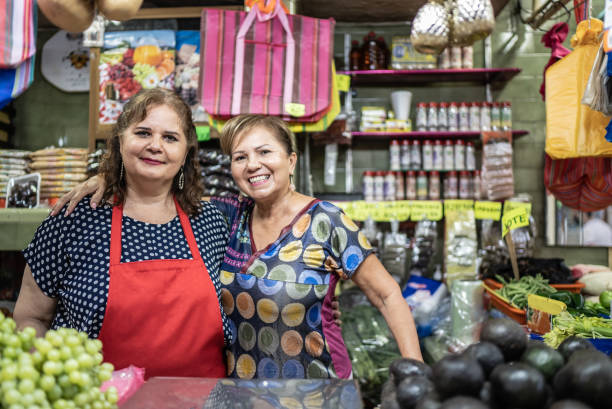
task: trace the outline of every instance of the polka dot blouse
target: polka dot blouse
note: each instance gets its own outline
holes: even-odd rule
[[[48,296],[58,299],[57,311],[51,328],[70,327],[88,333],[91,338],[97,338],[101,329],[108,297],[112,208],[108,204],[92,210],[87,196],[69,217],[48,217],[37,230],[33,240],[24,251],[25,258],[40,289]],[[192,259],[178,216],[166,224],[152,224],[139,221],[123,215],[123,224],[121,263],[162,259]],[[203,201],[201,212],[189,218],[199,250],[216,290],[219,303],[221,299],[219,269],[225,253],[228,239],[228,231],[224,217],[214,205]],[[231,334],[225,314],[221,310],[226,345],[231,339]],[[201,325],[207,325],[204,316]]]

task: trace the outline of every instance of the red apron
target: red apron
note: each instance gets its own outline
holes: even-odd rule
[[[219,303],[214,286],[199,252],[189,220],[175,199],[175,203],[183,231],[186,237],[193,259],[155,260],[121,263],[122,205],[113,208],[110,247],[110,278],[106,311],[99,338],[103,343],[104,360],[113,364],[117,370],[131,365],[146,368],[146,377],[160,376],[224,377],[226,373],[224,358],[224,337]]]

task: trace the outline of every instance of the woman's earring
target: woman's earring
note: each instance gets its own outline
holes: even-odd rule
[[[290,189],[293,191],[297,190],[296,189],[295,185],[294,184],[294,175],[292,174],[290,174]]]
[[[179,190],[182,190],[184,186],[184,174],[183,167],[181,167],[180,176],[179,175],[178,186]]]
[[[124,168],[123,161],[121,164],[120,177],[119,181],[122,181],[124,176]]]

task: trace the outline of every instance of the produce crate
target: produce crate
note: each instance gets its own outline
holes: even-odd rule
[[[612,354],[612,339],[587,338],[585,338],[598,350],[608,355]],[[542,336],[534,333],[530,333],[531,339],[539,340],[543,340]]]
[[[501,286],[494,288],[490,286],[487,279],[485,282],[485,291],[489,294],[491,303],[493,306],[518,323],[522,325],[526,325],[526,311],[514,307],[509,304],[497,295],[494,291],[496,289],[501,288]]]
[[[551,288],[552,287],[560,291],[569,291],[575,293],[580,293],[583,288],[585,287],[585,283],[577,283],[572,284],[551,284]],[[502,283],[498,281],[493,279],[488,278],[483,281],[487,286],[493,289],[499,289],[503,287]]]

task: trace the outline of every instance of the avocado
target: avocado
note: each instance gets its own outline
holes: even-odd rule
[[[415,375],[411,375],[403,379],[398,386],[396,392],[397,400],[402,409],[414,409],[417,403],[434,390],[434,385],[431,380],[423,376]]]
[[[420,401],[419,402],[415,408],[416,409],[439,409],[441,405],[441,402],[435,397],[431,395],[428,395]]]
[[[541,372],[547,380],[552,379],[556,373],[565,363],[563,356],[557,351],[542,343],[541,344],[528,347],[521,358],[521,361],[535,368]]]
[[[478,396],[479,393],[485,380],[484,372],[477,360],[469,358],[463,355],[448,355],[443,358],[433,366],[433,379],[436,389],[440,396],[446,399],[458,395]]]
[[[516,362],[499,365],[495,368],[491,374],[490,379],[491,384],[492,400],[504,408],[539,409],[543,408],[547,400],[546,383],[544,376],[536,369],[524,363]]]
[[[549,407],[549,409],[591,409],[590,407],[581,402],[574,400],[562,400],[556,402]]]
[[[505,362],[519,360],[527,346],[527,335],[521,326],[517,323],[509,319],[503,318],[497,318],[486,321],[482,328],[480,340],[492,343],[499,347],[504,356]]]
[[[394,391],[383,398],[380,405],[380,409],[401,409],[401,408],[397,400],[395,391]]]
[[[491,385],[489,381],[485,381],[480,391],[479,395],[479,399],[483,402],[487,404],[490,404],[492,399],[491,394]]]
[[[415,375],[428,377],[430,380],[432,377],[432,369],[425,363],[413,359],[405,358],[401,358],[392,362],[389,368],[390,373],[396,385],[398,385],[402,380],[408,376]]]
[[[594,408],[601,409],[610,409],[610,391],[612,391],[612,361],[609,359],[602,359],[600,354],[578,351],[571,356],[581,353],[575,358],[570,358],[569,362],[558,371],[554,378],[553,383],[556,395],[560,398],[566,398],[578,400],[589,405]]]
[[[557,349],[563,356],[567,360],[575,351],[583,349],[594,349],[594,347],[589,341],[584,338],[579,337],[575,336],[570,336],[561,343]]]
[[[482,341],[478,343],[470,345],[463,353],[467,357],[477,360],[483,369],[484,373],[487,378],[495,366],[504,362],[504,357],[500,349],[494,343]]]
[[[589,359],[591,356],[595,359],[604,359],[602,360],[608,359],[607,355],[600,351],[594,348],[590,348],[586,349],[580,349],[573,352],[569,357],[568,362],[576,361],[580,362]]]
[[[441,409],[488,409],[489,407],[488,405],[473,397],[467,396],[457,396],[444,401],[440,408]]]
[[[392,393],[395,394],[396,390],[396,386],[394,382],[390,377],[383,385],[381,391],[381,401],[385,399],[385,397],[386,397]]]

